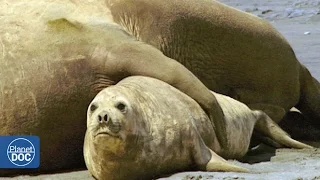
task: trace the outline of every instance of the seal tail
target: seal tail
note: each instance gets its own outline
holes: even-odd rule
[[[298,103],[295,107],[300,110],[305,117],[307,117],[307,120],[310,120],[311,124],[315,125],[319,127],[320,127],[320,85],[319,81],[315,79],[304,65],[300,65],[300,98]]]
[[[206,170],[209,171],[216,171],[233,172],[249,172],[249,170],[245,168],[240,167],[232,164],[221,157],[211,150],[210,151],[212,156],[210,161],[208,163],[206,167]]]
[[[300,149],[307,148],[309,149],[313,147],[293,139],[272,120],[268,115],[261,111],[255,111],[255,115],[257,116],[258,120],[255,126],[255,129],[269,137],[278,143],[287,147]]]

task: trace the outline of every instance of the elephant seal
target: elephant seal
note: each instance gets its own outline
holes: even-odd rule
[[[87,106],[99,90],[115,83],[128,76],[135,75],[144,75],[159,79],[171,84],[195,99],[213,119],[222,121],[223,117],[222,111],[218,106],[215,98],[199,79],[194,76],[190,71],[176,61],[166,56],[154,47],[139,41],[125,31],[113,21],[109,11],[103,2],[99,0],[88,1],[42,0],[23,0],[19,1],[9,1],[5,3],[0,3],[0,21],[2,25],[0,29],[0,135],[38,135],[41,141],[40,167],[36,169],[16,169],[18,173],[53,171],[84,167],[82,152],[83,140],[86,128],[85,123]],[[0,176],[10,173],[16,170],[1,169]]]
[[[90,173],[97,179],[119,180],[126,179],[150,179],[171,173],[187,170],[222,171],[228,171],[247,172],[247,170],[232,164],[221,157],[232,159],[238,159],[245,155],[248,149],[251,136],[254,127],[280,143],[299,148],[310,148],[310,146],[303,144],[292,139],[273,122],[264,112],[256,110],[252,111],[244,104],[229,97],[212,92],[217,99],[224,113],[227,130],[228,145],[229,149],[222,149],[218,141],[213,127],[207,115],[195,101],[168,84],[153,78],[137,76],[125,78],[115,85],[107,88],[98,93],[89,106],[87,114],[87,128],[84,145],[84,158]]]
[[[22,0],[0,3],[0,38],[0,135],[38,135],[41,141],[41,160],[39,169],[17,169],[18,173],[53,171],[84,167],[81,149],[86,128],[85,123],[86,108],[99,90],[116,83],[127,76],[136,75],[150,76],[169,83],[197,101],[210,117],[221,145],[228,144],[222,111],[215,98],[203,83],[213,90],[221,92],[248,104],[270,104],[279,107],[293,106],[298,93],[301,89],[301,107],[311,107],[303,114],[313,114],[318,96],[312,84],[318,82],[307,80],[311,78],[296,60],[287,60],[293,55],[280,48],[272,49],[274,47],[286,47],[283,39],[279,41],[262,37],[260,31],[249,33],[249,38],[233,39],[232,32],[239,34],[249,32],[238,28],[240,24],[230,20],[235,26],[230,25],[219,34],[217,41],[212,41],[212,33],[208,33],[213,25],[210,20],[208,28],[202,28],[208,25],[200,18],[211,19],[199,14],[199,19],[190,22],[190,18],[179,22],[187,22],[186,26],[159,26],[166,25],[162,18],[173,16],[169,13],[153,20],[153,16],[146,16],[141,12],[141,16],[131,13],[127,8],[123,8],[135,17],[145,17],[155,24],[145,26],[138,31],[135,21],[128,19],[127,24],[132,23],[133,31],[119,23],[116,13],[121,1],[113,2],[113,7],[100,0],[83,1],[47,0]],[[182,12],[179,6],[176,12],[184,16],[183,12],[212,13],[211,11],[201,11],[213,6],[198,8],[187,1],[181,3],[190,3]],[[163,4],[177,3],[178,1],[166,2],[147,1],[138,5],[146,8],[149,2],[156,2],[150,9],[157,8],[150,15],[161,13]],[[154,28],[158,21],[159,32],[167,28],[172,36],[161,36]],[[219,62],[224,56],[226,64],[214,66],[211,62]],[[12,170],[0,169],[0,176],[12,172]],[[266,42],[257,46],[247,42],[260,42],[260,40]],[[142,1],[137,0],[127,4],[131,6]],[[169,43],[160,43],[166,46],[158,46],[159,39]],[[261,52],[262,60],[256,53],[254,57],[249,54]],[[194,75],[177,61],[181,62],[192,71]],[[301,88],[297,86],[297,79],[301,79]],[[149,40],[144,36],[149,28]],[[267,57],[277,57],[283,53],[283,59]],[[226,27],[223,23],[216,23],[217,26]],[[197,36],[206,33],[209,38]],[[184,34],[183,29],[192,34]],[[233,42],[233,46],[223,42]],[[140,32],[138,36],[131,32]],[[226,37],[226,40],[218,38]],[[313,93],[313,99],[309,98]],[[248,43],[243,45],[239,42]]]
[[[167,56],[178,61],[184,65],[196,75],[210,90],[227,95],[244,103],[251,108],[265,111],[277,124],[292,107],[296,107],[311,121],[313,125],[320,129],[320,85],[319,80],[313,78],[307,68],[298,61],[292,48],[283,36],[265,20],[250,14],[225,5],[217,1],[209,0],[106,0],[106,5],[111,12],[113,21],[118,24],[138,39],[155,47],[161,51]]]

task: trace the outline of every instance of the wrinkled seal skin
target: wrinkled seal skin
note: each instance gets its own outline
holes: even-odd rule
[[[176,87],[192,97],[215,119],[222,120],[222,111],[217,107],[215,98],[205,86],[188,70],[178,62],[165,56],[156,48],[138,41],[113,22],[112,18],[104,2],[97,0],[92,1],[40,0],[14,0],[0,3],[0,118],[0,135],[36,135],[40,137],[41,143],[41,157],[40,168],[36,169],[15,170],[18,172],[35,171],[39,172],[74,168],[84,166],[82,155],[82,149],[85,130],[86,109],[97,92],[103,88],[113,84],[130,75],[143,75],[160,79]],[[0,170],[0,176],[14,171]]]
[[[228,145],[229,149],[222,150],[217,140],[215,131],[207,115],[195,101],[171,86],[163,82],[153,78],[137,76],[124,79],[117,84],[101,91],[92,101],[87,111],[87,129],[84,146],[84,158],[90,173],[97,179],[119,180],[126,179],[149,179],[176,172],[186,170],[231,171],[246,172],[246,169],[231,164],[220,157],[235,159],[243,157],[248,149],[253,129],[255,127],[267,136],[274,138],[277,142],[298,148],[310,148],[310,146],[294,141],[283,131],[262,111],[252,111],[242,103],[224,95],[213,93],[224,112],[227,130]]]
[[[81,148],[85,131],[85,113],[88,105],[96,93],[91,86],[98,81],[88,61],[93,47],[104,45],[106,40],[111,42],[106,35],[108,32],[104,30],[95,30],[93,25],[85,24],[82,28],[80,23],[74,24],[66,19],[75,9],[70,3],[57,3],[48,4],[48,1],[33,1],[10,1],[1,3],[1,26],[0,30],[2,49],[0,59],[0,135],[36,135],[40,137],[41,144],[40,151],[40,169],[34,169],[0,170],[0,176],[15,171],[19,173],[30,171],[44,171],[80,167],[85,166],[81,158],[82,152]],[[96,13],[90,13],[79,7],[76,12],[94,16]],[[89,19],[78,16],[74,17],[85,22]]]
[[[251,108],[265,111],[275,122],[279,122],[292,107],[296,107],[315,125],[320,129],[320,82],[312,77],[310,73],[297,59],[291,47],[285,38],[266,21],[250,14],[225,5],[213,0],[106,0],[106,4],[111,11],[114,21],[140,40],[152,45],[160,50],[167,56],[180,62],[193,72],[209,89],[232,97],[246,104]]]

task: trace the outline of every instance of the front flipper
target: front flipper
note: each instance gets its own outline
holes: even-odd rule
[[[232,164],[224,159],[218,155],[208,147],[207,146],[204,142],[196,128],[195,126],[191,131],[192,135],[192,147],[191,145],[193,158],[200,170],[207,171],[214,171],[235,172],[249,172],[249,170]]]
[[[207,163],[206,167],[206,171],[216,171],[233,172],[249,172],[249,170],[245,168],[240,167],[232,164],[221,157],[211,150],[210,149],[211,154],[211,158],[209,162]]]
[[[128,76],[139,75],[152,77],[163,81],[173,86],[186,94],[197,102],[204,110],[208,115],[211,121],[219,142],[222,149],[227,149],[228,142],[227,141],[226,126],[223,112],[215,97],[205,85],[190,71],[180,63],[172,59],[167,57],[160,51],[152,46],[143,43],[138,41],[133,41],[120,44],[109,52],[107,57],[104,71],[108,76],[113,77],[119,80]]]

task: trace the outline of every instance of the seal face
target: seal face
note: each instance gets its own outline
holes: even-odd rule
[[[127,98],[119,92],[110,90],[111,91],[101,91],[89,106],[87,116],[87,127],[92,137],[95,144],[99,144],[99,148],[107,150],[118,154],[122,152],[125,146],[125,142],[127,139],[133,132],[136,128],[135,127],[134,118],[135,116],[130,103]]]
[[[102,102],[101,101],[95,102],[93,102],[90,106],[89,112],[92,120],[90,123],[90,125],[95,127],[96,129],[92,132],[94,132],[94,137],[96,137],[100,135],[106,135],[115,137],[119,138],[123,138],[122,131],[121,131],[124,121],[126,114],[130,108],[125,100],[121,99],[120,100],[115,96],[114,96]],[[100,106],[109,107],[102,110],[98,107]]]
[[[84,148],[85,160],[87,167],[94,177],[101,179],[127,179],[132,176],[130,170],[134,170],[136,158],[138,157],[137,153],[139,153],[143,145],[138,140],[141,135],[145,134],[143,124],[140,123],[141,116],[133,109],[138,108],[134,105],[131,104],[132,100],[125,87],[120,87],[112,86],[100,92],[89,106],[87,113],[87,129]]]

